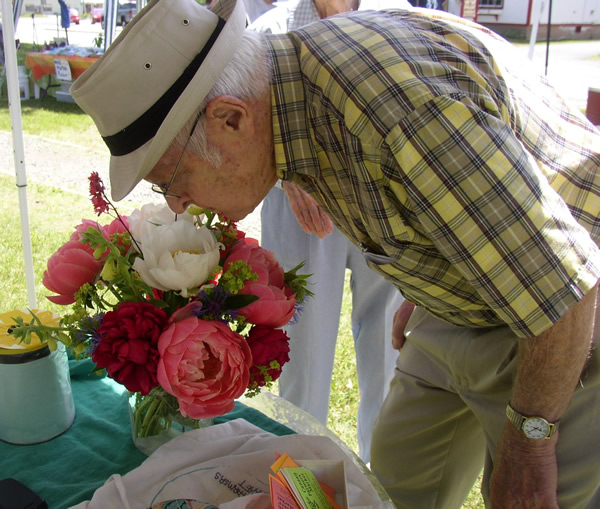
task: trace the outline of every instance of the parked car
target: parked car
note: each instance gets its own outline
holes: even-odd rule
[[[74,23],[78,25],[80,22],[80,15],[77,9],[73,8],[69,8],[69,12],[70,18],[71,23]]]
[[[133,18],[137,13],[137,6],[136,2],[127,2],[123,3],[119,3],[117,13],[116,24],[119,26],[125,27]],[[102,18],[102,28],[104,28],[104,12]]]
[[[103,19],[104,15],[104,9],[102,8],[92,8],[91,13],[91,22],[92,24],[97,23],[101,23]]]

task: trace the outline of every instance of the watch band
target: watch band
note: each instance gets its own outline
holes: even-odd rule
[[[543,439],[548,439],[553,436],[558,429],[559,421],[551,423],[542,417],[537,416],[527,417],[514,410],[509,403],[506,408],[506,416],[511,423],[513,424],[528,438],[536,440]],[[548,428],[545,434],[533,433],[529,431],[526,425],[527,422],[533,423],[537,423]],[[538,426],[536,426],[536,431],[540,431]]]

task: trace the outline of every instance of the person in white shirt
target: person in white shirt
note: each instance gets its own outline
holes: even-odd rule
[[[358,382],[361,398],[359,404],[357,434],[360,458],[368,464],[370,457],[371,432],[392,378],[398,353],[392,348],[391,337],[393,314],[403,301],[400,292],[382,277],[369,269],[360,250],[345,237],[318,208],[309,196],[291,183],[285,182],[283,188],[275,187],[263,202],[261,213],[261,244],[274,253],[287,271],[305,259],[306,263],[300,272],[312,274],[310,290],[315,294],[305,305],[297,321],[285,328],[290,338],[290,358],[279,380],[280,395],[327,424],[332,376],[341,310],[346,268],[351,271],[350,287],[352,294],[352,330],[354,341]],[[387,8],[412,8],[406,0],[345,0],[291,0],[278,4],[254,22],[249,28],[262,32],[284,33],[329,16],[352,10],[377,10]],[[319,217],[321,228],[317,235],[310,235],[303,230],[303,214]]]
[[[273,8],[273,0],[244,0],[244,4],[247,16],[250,23],[254,22],[258,18]]]

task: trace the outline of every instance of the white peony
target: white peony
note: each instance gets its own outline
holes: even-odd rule
[[[167,204],[145,204],[139,209],[135,209],[127,218],[127,224],[133,238],[141,245],[142,230],[145,224],[149,223],[153,225],[168,225],[174,223],[177,217],[177,221],[186,221],[193,222],[194,218],[192,215],[185,213],[181,215],[177,215],[169,208]]]
[[[191,221],[178,221],[169,224],[157,226],[147,222],[143,226],[141,230],[141,243],[143,247],[143,257],[135,260],[133,267],[148,285],[161,290],[179,290],[184,297],[188,297],[188,290],[202,286],[213,272],[219,261],[219,244],[210,230],[203,226],[198,229]]]

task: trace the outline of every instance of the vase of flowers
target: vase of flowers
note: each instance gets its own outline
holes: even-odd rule
[[[126,217],[121,216],[106,196],[104,186],[96,173],[89,178],[92,200],[97,215],[110,214],[112,221],[104,223],[84,219],[68,240],[49,260],[42,284],[56,294],[48,297],[52,302],[70,307],[57,326],[44,325],[32,311],[30,321],[18,317],[10,332],[27,343],[34,334],[54,348],[58,342],[64,343],[77,358],[92,358],[99,373],[104,371],[131,393],[132,431],[134,438],[144,439],[181,428],[200,427],[204,421],[231,411],[237,398],[244,394],[251,396],[276,380],[289,356],[288,337],[281,328],[291,320],[307,295],[307,276],[297,274],[298,267],[286,274],[270,251],[262,249],[256,240],[248,238],[232,222],[209,211],[193,207],[184,215],[175,215],[166,206],[146,205]]]
[[[171,439],[187,431],[213,425],[213,418],[194,419],[190,417],[183,417],[178,410],[177,399],[159,387],[155,387],[148,396],[143,396],[139,393],[127,393],[132,439],[137,448],[144,453],[149,455],[162,445]]]

